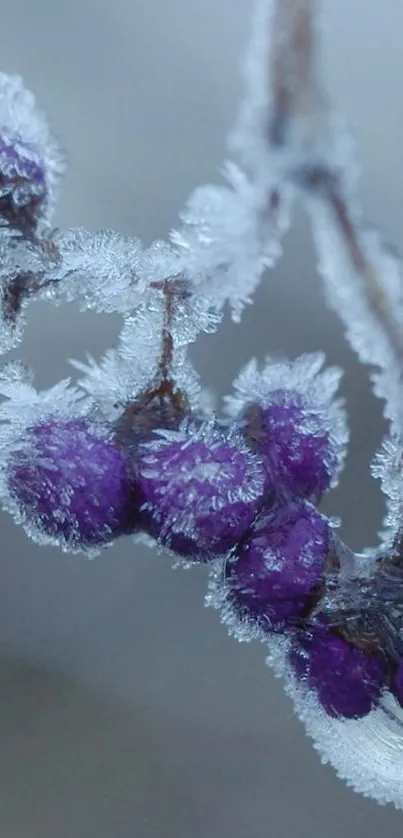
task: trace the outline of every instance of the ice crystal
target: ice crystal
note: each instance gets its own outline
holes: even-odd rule
[[[403,512],[403,447],[401,439],[395,436],[390,436],[385,439],[372,464],[372,474],[381,480],[382,490],[387,499],[387,513],[384,524],[383,540],[392,548],[395,541],[397,547],[401,535]]]
[[[384,691],[377,705],[362,718],[347,719],[328,714],[322,705],[315,690],[308,689],[306,684],[296,678],[287,663],[285,650],[281,649],[278,655],[274,656],[274,666],[278,674],[282,674],[285,678],[286,689],[293,699],[296,711],[310,735],[323,763],[328,763],[334,767],[338,775],[355,790],[382,803],[392,803],[398,808],[403,808],[402,762],[403,756],[403,713],[396,700],[388,690]],[[273,657],[267,662],[273,667]]]
[[[314,201],[311,206],[319,257],[319,267],[325,281],[325,286],[329,302],[341,316],[347,331],[347,336],[362,361],[376,368],[372,375],[376,395],[385,400],[385,412],[396,433],[401,434],[403,430],[403,409],[401,397],[402,380],[401,361],[403,318],[403,288],[401,266],[395,255],[383,245],[377,233],[365,231],[358,227],[353,239],[345,241],[345,235],[334,219],[335,212],[319,201]],[[348,219],[341,218],[342,225],[346,224]]]
[[[198,188],[190,197],[181,217],[183,227],[171,233],[171,240],[180,252],[195,286],[211,299],[218,310],[229,300],[234,320],[239,320],[245,303],[249,303],[265,269],[273,265],[281,253],[278,234],[286,225],[286,219],[271,206],[271,196],[267,185],[262,189],[234,164],[227,163],[225,174],[230,183],[230,187],[206,186]]]

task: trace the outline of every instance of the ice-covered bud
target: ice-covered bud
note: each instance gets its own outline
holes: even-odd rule
[[[33,233],[40,219],[48,219],[54,204],[56,183],[63,168],[62,158],[57,145],[50,131],[45,117],[37,107],[33,96],[24,86],[20,77],[0,73],[0,218],[2,224],[26,234]]]
[[[230,610],[242,625],[265,632],[277,631],[293,625],[320,592],[326,558],[330,548],[330,535],[328,522],[312,506],[296,501],[284,505],[268,513],[262,513],[245,539],[243,539],[227,562],[225,570],[226,582],[225,608]]]
[[[333,398],[340,379],[340,371],[334,368],[321,371],[324,359],[322,354],[299,357],[294,363],[268,363],[260,373],[254,360],[247,366],[235,382],[235,396],[227,398],[227,405],[231,415],[243,419],[245,436],[251,448],[261,456],[274,484],[280,484],[292,494],[318,502],[325,490],[335,483],[343,463],[347,438],[347,432],[344,411],[340,401]]]
[[[7,475],[9,492],[26,527],[33,535],[71,549],[87,548],[104,545],[117,536],[137,530],[137,515],[139,503],[134,476],[124,451],[115,445],[106,433],[83,418],[65,420],[49,419],[27,430],[15,449],[8,464]]]
[[[183,556],[202,561],[226,552],[236,544],[254,520],[265,498],[266,483],[264,470],[258,458],[248,450],[238,435],[209,423],[199,426],[185,422],[179,431],[161,431],[157,438],[139,449],[139,483],[145,502],[144,514],[149,532],[163,544]]]
[[[316,692],[319,701],[327,714],[334,717],[353,718],[361,718],[367,715],[377,704],[384,688],[387,675],[387,664],[380,654],[366,650],[350,643],[334,631],[319,623],[297,637],[290,653],[290,662],[297,679]]]

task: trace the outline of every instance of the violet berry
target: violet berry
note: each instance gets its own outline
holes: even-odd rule
[[[22,80],[17,76],[9,76],[0,72],[0,218],[2,223],[26,235],[33,233],[39,221],[48,219],[54,204],[56,183],[63,169],[63,161],[57,145],[50,131],[45,117],[36,105],[34,97],[23,85]]]
[[[298,636],[290,654],[290,662],[298,680],[304,682],[309,689],[315,690],[320,703],[327,714],[334,717],[350,718],[361,718],[368,714],[377,704],[383,689],[387,675],[387,663],[378,653],[366,651],[347,641],[338,634],[325,626],[318,624],[305,633]]]
[[[103,437],[86,419],[49,420],[28,429],[8,465],[8,486],[10,495],[17,507],[27,528],[48,537],[65,547],[75,548],[97,546],[108,543],[116,536],[136,530],[139,500],[136,491],[134,477],[124,451],[113,443],[107,436]]]
[[[43,162],[35,158],[34,152],[25,145],[17,138],[0,134],[0,216],[11,227],[26,230],[31,227],[35,226],[35,218],[40,210],[40,206],[46,198],[46,186]]]
[[[243,421],[245,437],[251,448],[262,457],[273,484],[280,485],[293,496],[299,496],[317,503],[323,494],[335,481],[342,465],[347,434],[341,402],[332,399],[340,378],[339,370],[331,369],[320,372],[324,358],[320,355],[301,357],[293,363],[269,363],[262,372],[258,371],[256,362],[250,363],[235,382],[236,395],[227,399],[229,411]]]
[[[248,534],[240,543],[226,565],[226,601],[240,622],[265,632],[278,631],[292,625],[305,611],[322,582],[325,562],[330,546],[329,526],[325,518],[309,505],[299,501],[293,501],[276,508],[270,512],[261,514]]]
[[[183,556],[203,561],[228,551],[239,541],[255,518],[265,498],[265,472],[258,458],[248,450],[238,436],[209,424],[200,426],[185,424],[180,431],[161,431],[155,441],[139,447],[138,464],[138,481],[145,502],[144,513],[145,528],[164,545]]]

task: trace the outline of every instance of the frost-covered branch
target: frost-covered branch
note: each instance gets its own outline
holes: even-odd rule
[[[82,375],[75,386],[65,380],[46,391],[35,390],[32,373],[17,362],[5,363],[0,376],[0,501],[35,541],[92,556],[121,536],[146,539],[182,565],[205,564],[211,570],[208,603],[219,609],[224,623],[241,640],[261,639],[269,650],[269,663],[285,677],[286,687],[321,752],[360,791],[403,808],[403,528],[402,285],[399,262],[362,223],[355,196],[355,173],[348,140],[328,102],[318,62],[317,4],[312,0],[258,0],[249,52],[244,66],[245,97],[229,144],[237,161],[224,164],[225,185],[198,187],[191,195],[170,238],[145,248],[137,238],[110,231],[54,230],[50,224],[62,158],[45,119],[20,79],[0,74],[0,350],[5,352],[22,340],[26,303],[38,296],[57,303],[78,300],[83,309],[120,313],[124,321],[116,348],[106,351],[101,361],[72,362]],[[323,354],[304,355],[292,362],[250,360],[234,382],[234,389],[221,409],[203,388],[187,350],[200,333],[218,329],[226,303],[238,321],[266,270],[277,262],[294,197],[303,197],[311,215],[321,270],[330,301],[344,322],[349,340],[363,361],[375,366],[375,392],[384,399],[394,435],[385,442],[372,467],[388,499],[388,514],[380,548],[355,555],[337,534],[338,523],[319,512],[320,499],[339,481],[349,437],[344,404],[336,395],[342,371],[325,367]]]
[[[273,148],[293,145],[293,134],[297,125],[303,122],[310,127],[314,116],[322,112],[323,105],[316,77],[315,54],[317,49],[314,15],[316,4],[313,0],[283,0],[274,4],[268,35],[269,48],[268,53],[268,85],[271,92],[271,111],[268,123],[268,139]]]
[[[316,3],[306,0],[274,0],[270,32],[267,42],[270,85],[270,103],[268,139],[270,156],[277,150],[275,157],[280,178],[296,187],[306,201],[312,220],[319,261],[319,269],[324,279],[328,300],[344,322],[348,338],[362,361],[376,368],[374,379],[376,394],[385,400],[387,416],[396,434],[403,435],[403,280],[401,262],[384,243],[376,232],[366,229],[362,222],[356,194],[356,166],[352,157],[350,141],[331,108],[322,80],[318,59],[318,28],[316,24]]]

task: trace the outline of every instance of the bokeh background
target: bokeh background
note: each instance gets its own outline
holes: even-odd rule
[[[5,514],[1,519],[0,628],[0,813],[2,838],[250,838],[337,838],[401,836],[403,815],[366,800],[345,788],[329,767],[322,767],[278,682],[265,667],[261,646],[241,646],[228,638],[215,612],[202,606],[206,579],[204,569],[174,573],[165,558],[124,540],[92,562],[35,547]],[[215,180],[241,89],[239,61],[247,33],[251,2],[233,0],[1,0],[0,50],[2,70],[20,72],[47,110],[70,160],[56,223],[133,232],[148,241],[167,234],[188,194],[197,184]],[[368,463],[383,430],[380,407],[371,395],[366,376],[345,344],[339,322],[324,306],[305,219],[297,214],[281,265],[265,281],[239,327],[227,321],[217,335],[201,340],[192,353],[205,382],[225,394],[238,368],[251,356],[281,351],[292,357],[304,351],[325,350],[329,361],[345,367],[344,393],[348,400],[353,442],[344,479],[325,507],[343,518],[345,539],[356,548],[374,543],[383,512],[378,486],[369,478]],[[366,214],[402,249],[403,144],[402,55],[403,5],[396,0],[323,0],[324,56],[330,84],[357,138],[363,166],[362,191]],[[74,306],[58,309],[34,304],[20,355],[37,369],[37,385],[47,386],[70,373],[66,358],[100,353],[116,341],[119,318],[80,314]]]

